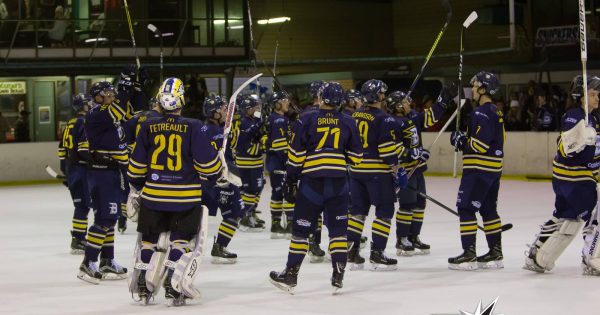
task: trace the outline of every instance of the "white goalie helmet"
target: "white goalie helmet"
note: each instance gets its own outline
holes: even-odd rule
[[[168,77],[162,84],[159,90],[157,97],[161,107],[166,111],[174,111],[180,109],[185,105],[184,94],[184,86],[183,82],[179,79],[174,77]]]

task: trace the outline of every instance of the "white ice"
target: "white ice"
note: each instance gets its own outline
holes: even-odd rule
[[[96,286],[77,280],[76,275],[82,257],[69,255],[70,230],[72,206],[68,192],[62,185],[50,185],[0,188],[0,249],[2,261],[0,271],[0,314],[146,314],[163,313],[176,314],[460,314],[459,310],[473,312],[481,299],[483,307],[499,296],[495,314],[600,314],[600,279],[581,275],[580,263],[581,237],[577,238],[558,261],[554,270],[546,274],[537,274],[521,269],[527,244],[532,242],[540,224],[552,214],[554,198],[550,182],[531,182],[502,180],[499,198],[499,208],[503,223],[513,223],[515,228],[503,234],[504,270],[452,271],[447,269],[447,258],[461,253],[457,217],[430,203],[427,208],[421,239],[433,245],[429,256],[399,257],[398,270],[393,272],[347,271],[342,295],[331,295],[330,280],[331,264],[310,264],[307,258],[302,267],[295,296],[289,295],[273,287],[267,280],[269,271],[283,269],[286,260],[289,240],[269,240],[269,233],[237,233],[228,249],[240,255],[236,265],[214,265],[209,263],[210,257],[206,254],[196,284],[203,294],[203,298],[175,310],[166,308],[162,291],[152,305],[144,307],[133,303],[125,281],[104,282]],[[431,177],[427,179],[428,194],[453,208],[459,180]],[[119,262],[130,267],[132,247],[136,236],[134,224],[130,222],[126,234],[116,236],[116,256]],[[260,205],[261,216],[268,221],[269,186],[265,188]],[[478,236],[478,253],[486,252],[484,235],[480,232]],[[210,235],[214,235],[221,217],[210,219]],[[387,253],[395,256],[393,230]],[[369,257],[365,248],[361,255]],[[322,248],[328,243],[325,236]]]

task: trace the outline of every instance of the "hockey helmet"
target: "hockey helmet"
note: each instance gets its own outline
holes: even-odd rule
[[[499,91],[500,87],[500,83],[498,79],[497,75],[491,72],[481,71],[471,78],[470,82],[471,86],[484,87],[489,95],[493,95]]]
[[[267,102],[272,109],[275,109],[276,104],[280,101],[285,99],[289,99],[289,95],[284,91],[279,91],[275,92],[269,96]]]
[[[75,112],[79,112],[83,110],[85,105],[89,105],[88,104],[92,99],[90,95],[88,94],[79,93],[73,97],[72,106],[75,111]]]
[[[344,92],[342,86],[337,82],[332,81],[324,84],[321,90],[320,96],[324,104],[338,108],[339,106],[343,104],[344,96]]]
[[[254,107],[261,105],[261,101],[257,94],[251,94],[244,98],[240,105],[240,111],[241,109],[244,113],[248,110]]]
[[[216,112],[218,112],[223,106],[227,105],[227,103],[223,97],[218,95],[212,95],[205,98],[203,105],[203,113],[206,118],[212,118]]]
[[[322,80],[318,80],[311,82],[309,86],[309,95],[314,99],[318,97],[320,89],[321,89],[326,82]]]
[[[174,77],[168,77],[162,84],[160,88],[158,93],[157,98],[162,108],[166,111],[174,111],[180,109],[185,105],[184,94],[184,86],[183,82],[179,79]]]
[[[114,86],[109,82],[105,81],[101,81],[93,84],[90,89],[89,93],[94,100],[95,101],[96,96],[100,96],[103,98],[109,94],[110,92],[114,97],[115,91]]]
[[[579,100],[580,98],[584,96],[583,85],[583,79],[582,75],[577,75],[572,81],[570,87],[570,93],[571,97],[575,100]],[[600,90],[600,79],[596,76],[591,76],[593,77],[588,77],[587,82],[587,88],[588,90],[592,89],[596,90]]]
[[[403,101],[406,97],[406,95],[404,92],[400,91],[393,91],[386,97],[385,101],[388,112],[393,113],[396,111],[396,106],[402,103],[402,99]]]
[[[372,104],[376,103],[380,101],[379,94],[387,92],[388,88],[386,84],[383,81],[375,79],[370,79],[363,84],[361,88],[361,93],[365,99],[368,104]]]

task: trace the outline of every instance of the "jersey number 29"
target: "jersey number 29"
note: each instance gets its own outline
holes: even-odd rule
[[[181,153],[182,139],[180,135],[175,134],[171,134],[167,139],[165,135],[159,134],[154,137],[154,144],[158,146],[155,150],[152,155],[151,164],[151,168],[157,170],[165,170],[165,164],[159,164],[159,158],[164,150],[167,149],[166,164],[167,169],[171,171],[178,171],[182,169]]]

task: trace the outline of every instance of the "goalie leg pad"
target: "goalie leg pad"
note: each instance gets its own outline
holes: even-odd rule
[[[553,233],[549,235],[547,240],[541,244],[535,255],[535,262],[541,267],[548,271],[554,267],[554,263],[572,241],[583,225],[583,220],[576,220],[558,219],[557,226]]]
[[[594,223],[584,229],[584,246],[582,251],[582,255],[584,267],[584,269],[591,269],[588,273],[600,273],[600,227],[597,221],[592,221]]]

